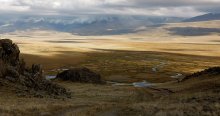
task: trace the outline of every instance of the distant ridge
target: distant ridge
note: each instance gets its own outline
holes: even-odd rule
[[[206,14],[194,17],[184,20],[183,22],[192,22],[205,21],[216,20],[220,20],[220,13],[210,13]]]
[[[181,22],[184,18],[174,17],[153,16],[135,15],[100,15],[78,16],[54,16],[28,15],[18,17],[16,16],[6,15],[0,14],[0,34],[12,32],[20,30],[38,29],[41,30],[51,30],[55,31],[72,33],[78,35],[86,36],[91,35],[116,35],[120,34],[133,33],[137,31],[139,31],[143,29],[148,28],[148,29],[155,26],[159,26],[162,24],[176,22]]]

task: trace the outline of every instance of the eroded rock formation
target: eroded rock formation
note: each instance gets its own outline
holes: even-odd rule
[[[24,59],[20,60],[19,57],[20,51],[17,45],[12,42],[11,40],[7,39],[3,39],[1,40],[0,41],[0,85],[3,86],[10,88],[11,90],[15,90],[19,95],[32,95],[37,97],[52,96],[59,96],[70,97],[70,93],[68,93],[66,89],[56,84],[54,84],[49,81],[47,81],[43,75],[42,66],[33,64],[31,68],[27,68]]]

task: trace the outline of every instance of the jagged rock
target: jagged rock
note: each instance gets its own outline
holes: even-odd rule
[[[98,74],[92,71],[87,68],[72,68],[74,69],[67,70],[62,72],[58,74],[57,74],[56,78],[59,79],[66,81],[78,82],[87,83],[102,83],[105,81],[102,81],[101,76]]]
[[[15,78],[18,78],[20,74],[19,73],[14,67],[10,66],[9,66],[5,68],[7,69],[6,70],[5,75],[8,76]]]
[[[25,59],[21,59],[19,63],[20,64],[19,67],[19,72],[20,74],[24,74],[24,73],[26,69],[26,64],[24,60]]]
[[[32,67],[32,73],[34,73],[35,74],[40,72],[41,74],[42,72],[42,66],[40,65],[33,64]]]
[[[7,76],[4,78],[12,82],[16,82],[16,79],[12,77],[8,76]]]
[[[5,69],[6,66],[4,62],[0,59],[0,77],[4,77],[5,76],[6,68]],[[0,49],[0,51],[1,51],[1,50]]]
[[[24,60],[19,60],[19,57],[20,51],[17,45],[12,42],[11,40],[7,39],[3,39],[1,40],[0,41],[0,84],[3,86],[8,86],[16,88],[19,93],[23,95],[24,94],[20,92],[24,92],[26,94],[32,95],[36,97],[51,96],[60,96],[71,97],[70,93],[64,88],[56,84],[54,84],[44,78],[43,73],[42,66],[33,64],[31,68],[30,69],[25,66],[25,64],[26,64]]]
[[[39,65],[33,64],[31,69],[32,77],[36,78],[43,79],[43,71],[42,66],[38,64]]]
[[[12,40],[6,39],[2,39],[0,42],[0,49],[1,47],[0,51],[0,55],[2,60],[10,64],[11,65],[15,66],[16,65],[19,63],[19,57],[20,51],[17,45],[12,42]]]

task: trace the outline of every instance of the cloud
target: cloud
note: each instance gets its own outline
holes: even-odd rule
[[[102,14],[106,14],[139,15],[143,15],[164,16],[168,16],[189,17],[194,16],[209,12],[217,12],[220,10],[219,5],[220,7],[220,0],[163,0],[0,0],[1,7],[0,8],[0,13],[6,13],[4,12],[10,13],[33,14],[40,14],[49,15],[53,14],[60,15],[79,15]]]
[[[29,10],[29,6],[25,6],[18,4],[18,1],[12,0],[0,0],[1,7],[0,8],[0,12],[21,12],[28,11]]]

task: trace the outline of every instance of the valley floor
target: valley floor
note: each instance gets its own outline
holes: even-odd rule
[[[170,78],[178,73],[185,75],[207,68],[220,65],[219,57],[209,56],[190,55],[173,53],[161,52],[128,51],[118,50],[101,50],[98,52],[83,53],[77,52],[64,52],[54,57],[49,58],[44,56],[38,56],[23,54],[23,57],[30,63],[38,62],[46,66],[45,71],[45,75],[54,75],[62,69],[65,69],[77,66],[85,66],[101,74],[106,80],[110,81],[126,83],[139,82],[145,80],[152,83],[158,83],[157,86],[146,88],[139,88],[131,86],[112,86],[111,84],[103,85],[86,84],[56,81],[53,82],[61,85],[68,89],[72,94],[72,98],[57,99],[53,98],[37,98],[21,96],[20,97],[14,93],[7,93],[7,89],[0,87],[0,114],[7,115],[60,115],[91,116],[95,115],[106,116],[125,115],[130,116],[143,115],[150,116],[154,115],[161,116],[180,115],[184,116],[189,115],[209,115],[218,116],[220,113],[220,82],[220,76],[201,80],[194,80],[178,83],[176,78]],[[73,59],[77,56],[82,56],[78,61]],[[67,59],[74,62],[68,62],[64,59]],[[155,71],[151,68],[156,68],[156,71]]]
[[[101,74],[105,80],[123,83],[141,82],[145,80],[150,83],[155,83],[158,85],[146,88],[139,88],[131,86],[112,86],[111,84],[103,85],[84,84],[56,81],[52,81],[67,88],[72,94],[72,98],[62,98],[58,99],[52,98],[36,98],[25,96],[19,96],[14,92],[9,92],[10,87],[4,87],[0,85],[0,115],[42,115],[46,116],[53,115],[62,115],[91,116],[95,115],[106,116],[122,115],[131,116],[139,116],[143,115],[150,116],[171,116],[169,115],[192,116],[211,115],[216,116],[220,115],[220,76],[191,79],[178,84],[178,75],[183,76],[211,67],[220,66],[220,44],[219,42],[220,36],[215,34],[204,36],[171,36],[164,33],[156,32],[150,35],[143,35],[140,32],[138,36],[132,35],[104,36],[99,37],[91,36],[79,36],[58,32],[34,31],[28,32],[17,32],[3,36],[12,39],[18,44],[22,54],[21,58],[24,58],[28,65],[35,63],[43,65],[46,76],[53,76],[64,69],[81,66],[87,67]],[[148,41],[153,38],[158,41]]]

